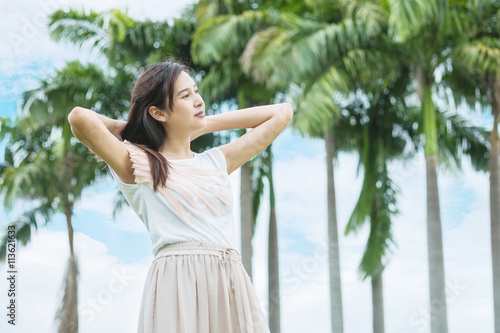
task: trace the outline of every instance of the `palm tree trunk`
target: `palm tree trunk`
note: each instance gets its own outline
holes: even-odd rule
[[[77,280],[79,272],[78,265],[73,249],[73,230],[71,220],[72,215],[70,205],[65,205],[65,213],[67,222],[70,247],[70,256],[66,270],[64,284],[63,282],[64,295],[56,315],[56,321],[58,326],[57,333],[77,333],[79,324],[78,319],[78,287]]]
[[[253,227],[252,191],[251,186],[251,169],[250,162],[246,162],[241,168],[241,173],[240,178],[241,186],[240,199],[241,211],[240,215],[241,219],[241,254],[244,267],[251,279],[252,277],[252,249]]]
[[[442,229],[440,215],[440,208],[437,175],[437,153],[438,155],[435,109],[432,99],[432,93],[433,75],[427,75],[420,67],[417,67],[416,73],[423,110],[423,127],[425,138],[426,174],[427,198],[427,232],[429,279],[430,305],[431,327],[431,333],[448,333],[444,266],[442,236]]]
[[[490,136],[490,143],[491,145],[489,158],[490,184],[490,212],[491,234],[492,265],[493,279],[494,313],[495,333],[500,333],[500,173],[499,168],[500,146],[500,142],[498,130],[498,126],[500,109],[500,82],[496,82],[496,78],[489,79],[490,90],[492,94],[492,99],[491,103],[494,120],[493,127]]]
[[[69,194],[71,190],[70,186],[73,175],[73,153],[68,146],[65,153],[64,177],[65,176],[64,198],[65,200],[64,207],[64,211],[66,218],[70,251],[70,255],[67,266],[63,285],[64,293],[63,298],[56,313],[56,320],[58,328],[58,333],[77,333],[79,324],[78,321],[78,285],[77,280],[79,272],[78,267],[78,263],[74,253],[74,248],[73,239],[74,233],[72,225],[72,220],[73,206],[69,199]]]
[[[426,169],[427,203],[427,231],[429,274],[430,298],[431,328],[431,333],[447,333],[447,309],[445,289],[445,277],[442,238],[442,229],[440,217],[440,207],[437,176],[437,148],[434,107],[431,97],[431,86],[425,86],[424,91],[424,128],[426,144]]]
[[[427,182],[427,230],[428,250],[429,272],[430,299],[431,319],[431,333],[448,333],[447,322],[447,309],[445,289],[445,278],[443,252],[439,199],[437,181],[437,156],[426,156]]]
[[[252,256],[253,220],[254,220],[253,213],[253,192],[251,186],[251,162],[247,161],[241,168],[240,180],[241,188],[240,195],[241,241],[241,252],[242,262],[247,273],[252,279]],[[245,94],[243,89],[238,89],[238,105],[240,109],[246,108],[247,104]],[[240,137],[246,133],[246,129],[241,129],[239,133]]]
[[[325,131],[324,138],[326,146],[327,182],[328,228],[329,260],[330,291],[331,325],[333,333],[343,333],[343,311],[342,304],[341,281],[340,267],[339,250],[338,231],[336,209],[336,202],[333,161],[335,157],[335,150],[334,137],[332,131]]]
[[[383,292],[383,271],[377,276],[371,278],[372,290],[372,297],[373,319],[373,333],[385,333],[384,322],[384,315]]]
[[[70,256],[74,256],[74,242],[73,240],[74,236],[74,232],[71,219],[72,211],[71,206],[70,208],[68,203],[65,208],[65,212],[67,224],[68,236],[70,252]]]
[[[278,243],[277,230],[277,224],[275,204],[275,197],[272,171],[273,173],[272,162],[271,145],[267,147],[268,153],[267,164],[269,168],[268,171],[268,177],[270,189],[270,209],[269,232],[269,253],[268,270],[269,302],[269,325],[271,333],[280,333],[280,298],[279,275]]]

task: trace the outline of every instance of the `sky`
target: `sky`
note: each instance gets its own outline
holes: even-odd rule
[[[327,226],[325,146],[322,140],[300,137],[287,128],[273,143],[280,269],[282,332],[330,332],[328,288],[328,261],[325,255]],[[151,243],[146,228],[131,209],[127,208],[115,219],[110,215],[118,187],[111,177],[87,190],[75,208],[73,220],[75,235],[74,243],[80,267],[79,288],[80,333],[135,332],[143,286],[148,268],[153,259]],[[489,224],[488,174],[473,171],[468,159],[464,159],[462,172],[454,174],[440,170],[439,176],[449,333],[493,332],[490,229]],[[28,0],[1,5],[0,26],[5,33],[0,35],[0,116],[16,117],[19,95],[25,90],[36,88],[38,80],[63,67],[66,60],[93,60],[93,55],[68,45],[52,42],[45,27],[47,13],[56,8],[79,8],[99,10],[129,7],[129,15],[137,19],[168,19],[176,16],[190,0],[137,2],[121,0],[110,1]],[[406,164],[394,163],[390,165],[391,174],[400,189],[398,198],[400,214],[393,219],[394,240],[384,277],[385,328],[388,333],[420,333],[430,331],[427,263],[425,181],[425,158],[420,155]],[[52,332],[54,315],[62,293],[61,288],[69,251],[65,217],[60,213],[46,226],[38,229],[27,246],[18,247],[18,326],[7,325],[4,313],[0,322],[0,332]],[[338,213],[344,328],[345,333],[371,332],[371,281],[360,279],[358,268],[368,234],[367,225],[354,235],[344,235],[345,226],[359,194],[362,179],[357,170],[358,157],[351,154],[341,154],[335,164],[335,177]],[[253,280],[263,311],[267,314],[267,238],[269,207],[268,202],[269,194],[266,188],[253,242]],[[239,169],[230,175],[235,199],[235,222],[239,230]],[[7,301],[6,269],[0,265],[0,304],[4,307]],[[0,226],[5,226],[26,203],[19,203],[12,212],[0,211]],[[474,115],[472,121],[490,128],[491,115]],[[0,156],[5,146],[0,144]]]

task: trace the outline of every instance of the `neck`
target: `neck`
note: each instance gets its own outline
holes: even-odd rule
[[[159,150],[160,153],[168,158],[176,159],[189,158],[193,157],[193,152],[191,151],[190,144],[191,140],[190,139],[190,134],[186,136],[178,136],[166,139],[162,145]]]

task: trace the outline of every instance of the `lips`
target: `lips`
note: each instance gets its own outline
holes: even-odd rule
[[[201,111],[194,116],[197,116],[198,117],[203,115],[204,117],[204,111]]]

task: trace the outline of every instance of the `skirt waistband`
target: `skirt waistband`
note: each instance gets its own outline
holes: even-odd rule
[[[235,249],[222,244],[215,243],[211,242],[201,241],[192,241],[188,242],[182,242],[170,243],[165,245],[159,249],[155,256],[154,261],[162,257],[173,255],[205,254],[209,254],[216,255],[224,262],[230,259],[241,263],[241,257],[239,252]]]

